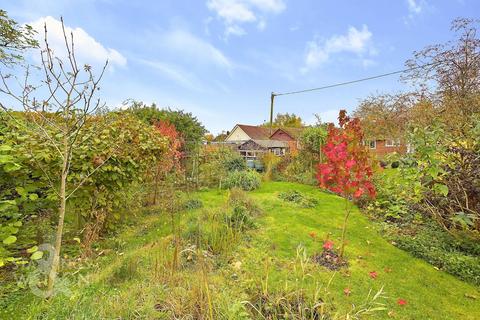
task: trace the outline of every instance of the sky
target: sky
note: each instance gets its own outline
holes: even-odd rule
[[[20,23],[27,23],[40,30],[39,36],[43,36],[43,23],[47,23],[50,45],[60,57],[62,36],[59,21],[62,16],[67,28],[73,32],[78,60],[91,65],[97,71],[107,58],[110,64],[101,84],[100,98],[111,108],[119,107],[128,98],[191,112],[213,133],[229,130],[236,124],[260,124],[269,119],[271,91],[281,93],[343,82],[403,69],[405,61],[412,57],[413,52],[431,44],[441,43],[451,40],[450,23],[456,17],[479,18],[480,1],[476,0],[335,0],[144,0],[2,0],[2,9]],[[276,97],[274,113],[294,113],[301,116],[307,124],[313,124],[317,113],[323,121],[334,122],[340,109],[354,110],[360,100],[373,94],[406,90],[407,86],[399,81],[398,75],[346,86],[302,94]],[[38,61],[38,56],[31,56],[32,61]]]

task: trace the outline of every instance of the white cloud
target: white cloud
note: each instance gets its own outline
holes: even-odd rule
[[[332,54],[344,52],[352,53],[359,56],[368,55],[375,55],[376,52],[372,44],[372,34],[364,24],[360,30],[354,27],[350,27],[345,35],[335,35],[323,41],[316,39],[307,43],[305,59],[305,66],[300,70],[304,73],[312,69],[317,68],[328,61]]]
[[[184,87],[198,91],[202,91],[201,85],[195,75],[192,74],[174,65],[168,64],[160,61],[152,60],[140,59],[136,59],[141,63],[159,72],[168,78],[178,83]]]
[[[195,62],[198,64],[204,64],[215,65],[227,69],[231,69],[233,66],[230,60],[218,49],[204,40],[183,29],[175,28],[160,34],[159,42],[165,50],[173,51],[176,54],[185,58],[191,62]]]
[[[121,53],[114,49],[105,47],[86,32],[86,31],[79,27],[73,28],[66,26],[64,27],[70,40],[70,33],[73,33],[74,45],[76,58],[79,64],[89,64],[91,65],[102,64],[108,59],[110,66],[124,66],[127,64],[127,60]],[[43,44],[44,30],[44,25],[46,22],[49,46],[58,58],[65,58],[67,54],[65,46],[64,37],[62,29],[61,21],[58,20],[50,16],[46,16],[29,23],[28,24],[38,31],[37,37],[40,43]]]
[[[286,7],[285,3],[281,0],[250,0],[246,2],[248,2],[255,6],[264,11],[276,13],[279,13],[283,11]]]
[[[262,21],[261,19],[257,25],[257,28],[261,31],[265,30],[266,26],[266,22],[263,18]]]
[[[226,27],[225,34],[228,38],[229,35],[232,35],[241,36],[246,34],[246,32],[244,29],[237,25],[231,25]]]
[[[418,16],[424,13],[425,9],[428,9],[428,3],[424,0],[406,0],[406,2],[408,10],[408,16],[404,16],[404,23],[408,25],[411,22]]]
[[[421,4],[416,2],[416,0],[407,0],[408,9],[411,15],[412,14],[420,14],[422,10],[422,8]]]
[[[229,34],[238,35],[243,35],[246,33],[244,29],[239,26],[242,24],[259,21],[257,25],[258,29],[263,30],[266,26],[266,21],[262,15],[270,13],[273,14],[277,14],[285,10],[286,6],[283,0],[207,0],[207,8],[215,12],[218,17],[225,23],[225,35],[227,38]]]

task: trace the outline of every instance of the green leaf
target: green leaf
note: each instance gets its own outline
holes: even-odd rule
[[[25,188],[18,186],[20,187],[16,187],[15,189],[18,194],[23,197],[27,195],[27,193],[25,189]]]
[[[17,227],[21,227],[22,226],[22,222],[20,221],[18,221],[12,224],[14,225],[12,226]]]
[[[14,206],[16,206],[16,202],[13,200],[3,200],[5,201],[0,201],[0,212],[3,211],[7,211],[5,210],[10,209]]]
[[[34,246],[26,250],[28,254],[29,253],[34,253],[38,251],[38,246]]]
[[[13,157],[10,155],[1,155],[0,153],[0,164],[4,164],[13,162]]]
[[[19,170],[22,167],[18,164],[14,163],[7,163],[4,167],[4,171],[8,173],[9,172],[11,172]]]
[[[0,147],[0,151],[8,151],[12,150],[12,147],[9,145],[1,145]]]
[[[43,256],[43,252],[41,251],[37,251],[33,253],[30,258],[32,260],[38,260],[42,258]]]
[[[9,245],[15,243],[17,239],[16,237],[11,235],[12,236],[9,236],[3,240],[3,242],[5,245]]]
[[[33,201],[37,200],[39,198],[37,194],[36,193],[33,193],[29,194],[29,199]]]
[[[449,191],[448,186],[447,186],[443,184],[435,183],[433,190],[437,193],[443,195],[445,197],[447,196]]]

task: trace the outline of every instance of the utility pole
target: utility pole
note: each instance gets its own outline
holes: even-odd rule
[[[274,92],[271,92],[271,100],[270,117],[270,136],[273,132],[273,111],[274,103],[274,99],[276,95]]]

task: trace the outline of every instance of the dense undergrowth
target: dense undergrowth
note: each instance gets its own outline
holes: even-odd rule
[[[479,295],[478,289],[468,285],[412,257],[384,241],[358,211],[353,212],[346,255],[350,263],[348,268],[333,272],[314,263],[310,257],[321,250],[322,240],[327,237],[337,245],[340,238],[343,200],[334,195],[326,194],[307,186],[287,183],[272,182],[251,193],[245,193],[237,189],[230,191],[202,191],[180,197],[182,203],[197,203],[193,206],[185,205],[173,216],[157,206],[139,213],[134,221],[114,236],[105,238],[94,247],[95,256],[79,260],[74,253],[79,244],[66,245],[65,265],[61,278],[69,280],[66,294],[60,294],[48,301],[37,297],[28,289],[2,296],[0,318],[89,319],[99,318],[150,319],[190,318],[197,319],[344,319],[348,318],[397,319],[474,319],[479,315],[474,297]],[[303,208],[278,198],[279,193],[294,190],[305,197],[314,197],[320,201],[314,208]],[[398,298],[407,301],[407,305],[398,305]],[[372,279],[370,272],[375,272],[379,275]]]
[[[431,216],[422,211],[421,207],[409,200],[408,194],[411,190],[404,178],[399,168],[385,170],[377,175],[378,197],[376,201],[366,206],[365,211],[372,219],[380,224],[382,232],[388,240],[396,246],[430,263],[436,267],[475,285],[480,285],[480,244],[475,239],[460,231],[446,230],[433,220]]]

